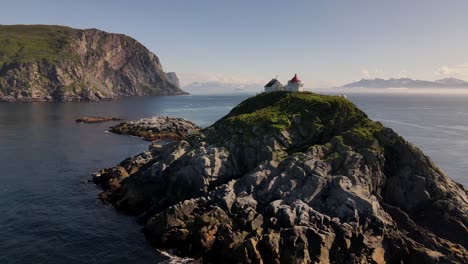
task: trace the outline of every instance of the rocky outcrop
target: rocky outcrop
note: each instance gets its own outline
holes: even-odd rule
[[[102,199],[122,212],[138,216],[148,240],[154,247],[165,250],[169,249],[181,256],[195,257],[210,263],[468,263],[468,204],[467,191],[459,184],[450,179],[426,156],[416,147],[399,136],[394,131],[368,119],[365,114],[344,98],[306,93],[275,92],[256,96],[243,102],[215,124],[178,142],[150,146],[149,150],[94,175],[94,181],[103,188]]]
[[[196,133],[200,128],[192,122],[181,118],[159,116],[161,117],[143,118],[136,121],[122,122],[110,128],[110,132],[118,134],[130,135],[137,136],[149,141],[165,139],[180,140],[185,138],[190,134]]]
[[[125,35],[108,33],[97,29],[91,29],[81,30],[58,26],[23,25],[0,26],[0,83],[0,100],[5,101],[89,101],[113,99],[124,96],[163,95],[176,95],[185,93],[179,87],[172,83],[164,72],[158,57],[137,41]]]
[[[99,123],[113,121],[119,121],[123,120],[121,118],[111,117],[82,117],[75,120],[78,123]]]
[[[176,87],[180,88],[180,84],[179,79],[175,72],[170,72],[166,73],[166,75],[171,83],[175,85]]]

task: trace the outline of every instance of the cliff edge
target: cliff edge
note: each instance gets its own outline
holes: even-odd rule
[[[83,30],[60,26],[32,25],[16,25],[6,26],[0,25],[0,101],[84,101],[112,99],[124,96],[163,95],[172,95],[185,94],[164,72],[158,57],[133,38],[120,34],[114,34],[95,29],[87,29]]]

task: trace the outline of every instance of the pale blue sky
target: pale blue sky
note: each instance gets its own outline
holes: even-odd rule
[[[442,0],[386,1],[369,0],[277,1],[273,0],[265,1],[205,1],[201,0],[141,1],[78,1],[74,0],[48,1],[0,0],[0,24],[57,24],[80,28],[95,28],[129,35],[137,39],[160,57],[165,70],[178,72],[183,83],[195,81],[219,80],[227,82],[264,83],[277,74],[283,82],[297,72],[307,87],[339,85],[366,77],[409,77],[432,80],[450,76],[468,79],[468,0]]]

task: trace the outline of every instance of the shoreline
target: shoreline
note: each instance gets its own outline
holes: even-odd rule
[[[73,97],[68,99],[62,100],[57,100],[45,98],[5,98],[9,96],[0,96],[0,103],[19,103],[48,102],[85,102],[83,103],[91,102],[95,102],[116,101],[121,100],[127,98],[131,98],[154,97],[177,96],[191,95],[185,92],[183,93],[178,93],[166,95],[167,94],[157,95],[127,95],[112,97],[106,97],[95,100],[84,100],[79,98]]]

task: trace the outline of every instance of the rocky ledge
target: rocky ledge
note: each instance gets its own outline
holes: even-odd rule
[[[145,118],[135,121],[123,122],[110,128],[110,132],[118,134],[131,135],[143,138],[144,139],[150,141],[165,139],[181,140],[190,134],[195,133],[201,129],[192,122],[184,119],[164,116],[159,117]]]
[[[111,117],[82,117],[75,120],[78,123],[99,123],[111,121],[119,121],[123,120],[121,118]]]
[[[94,181],[103,188],[102,199],[122,212],[138,216],[148,241],[157,248],[200,259],[204,262],[245,263],[468,263],[468,206],[467,191],[459,184],[448,178],[421,150],[378,122],[374,122],[345,98],[307,93],[276,92],[249,98],[233,109],[229,114],[198,134],[186,136],[182,141],[150,146],[149,150],[94,175]]]

